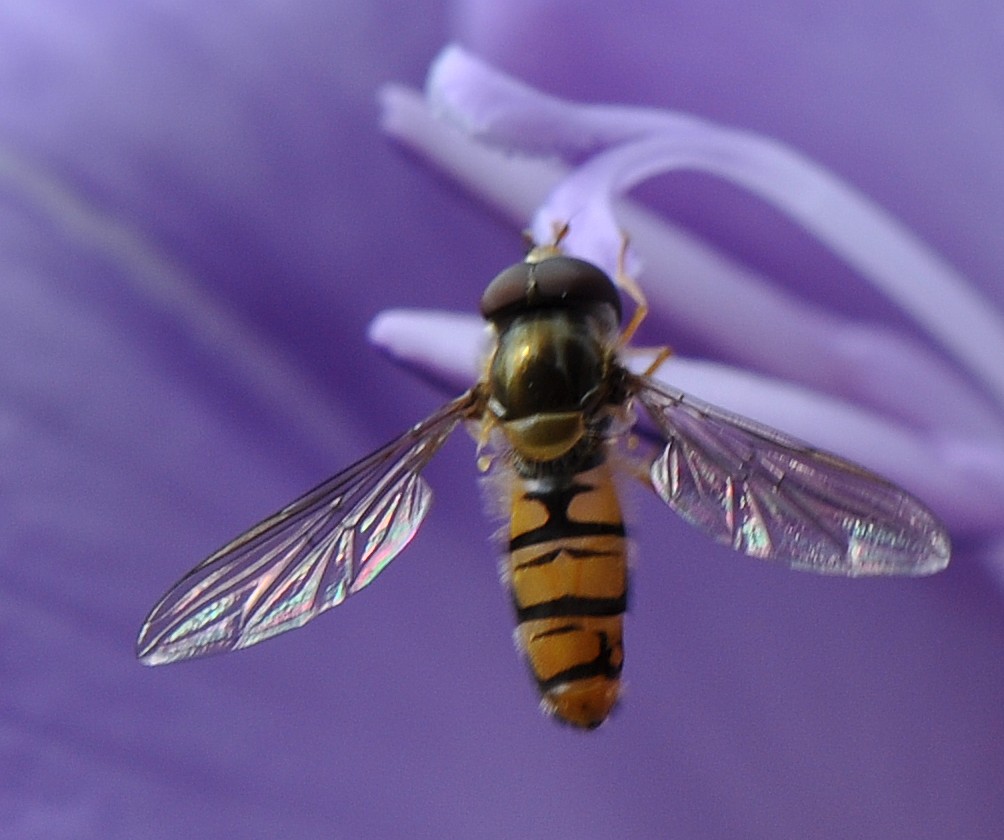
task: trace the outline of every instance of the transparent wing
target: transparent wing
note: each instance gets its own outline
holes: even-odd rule
[[[812,448],[773,429],[705,403],[644,377],[631,377],[636,399],[643,405],[668,443],[651,465],[653,488],[671,508],[715,539],[750,555],[783,563],[793,568],[838,575],[924,575],[942,570],[950,559],[950,540],[943,526],[921,502],[897,486],[853,463]]]
[[[478,395],[471,390],[389,444],[341,472],[214,553],[172,587],[148,615],[137,640],[137,656],[147,664],[157,664],[250,646],[270,637],[302,625],[370,583],[415,534],[427,512],[432,494],[419,473],[461,421],[477,407]]]

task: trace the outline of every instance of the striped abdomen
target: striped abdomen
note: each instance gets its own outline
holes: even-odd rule
[[[626,545],[624,526],[615,487],[606,462],[571,476],[516,480],[513,498],[509,558],[509,576],[518,622],[517,637],[540,689],[545,709],[571,725],[594,728],[605,720],[618,699],[623,656],[622,629],[627,593]]]

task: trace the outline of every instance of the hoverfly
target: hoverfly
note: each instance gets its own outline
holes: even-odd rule
[[[662,442],[644,464],[646,482],[670,508],[715,539],[747,554],[819,573],[846,575],[923,575],[947,566],[951,545],[943,527],[917,499],[873,473],[760,424],[705,403],[624,367],[620,354],[647,311],[641,292],[621,268],[616,283],[595,265],[560,253],[560,231],[552,245],[532,247],[525,260],[504,270],[487,286],[480,303],[494,340],[482,378],[472,388],[382,448],[344,470],[215,552],[174,585],[151,611],[138,635],[137,656],[152,665],[246,647],[300,626],[366,586],[412,539],[428,511],[432,494],[420,473],[455,428],[465,421],[474,427],[482,466],[491,463],[503,486],[509,521],[505,573],[515,608],[518,644],[538,685],[544,709],[570,725],[593,729],[605,720],[618,699],[623,658],[622,625],[627,593],[626,535],[611,468],[611,448],[630,438],[635,408],[646,412]],[[634,316],[623,330],[620,288],[636,301]]]

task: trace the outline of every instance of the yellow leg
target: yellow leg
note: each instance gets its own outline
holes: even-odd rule
[[[622,234],[622,244],[619,252],[615,280],[616,284],[635,302],[636,308],[630,320],[618,339],[618,347],[623,350],[641,325],[648,313],[649,309],[646,297],[637,282],[626,270],[626,256],[629,240],[627,234]],[[670,346],[662,346],[654,349],[656,353],[655,358],[644,372],[643,376],[652,376],[658,369],[672,354]]]
[[[655,358],[642,374],[647,377],[652,376],[672,354],[671,348],[667,346],[659,348]]]
[[[637,282],[626,270],[626,257],[629,240],[627,234],[622,234],[622,241],[618,256],[615,278],[615,283],[635,302],[636,308],[630,320],[620,335],[618,343],[622,348],[627,345],[648,314],[649,309],[646,297]]]

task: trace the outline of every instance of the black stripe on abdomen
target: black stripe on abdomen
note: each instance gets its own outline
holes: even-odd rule
[[[600,617],[618,616],[623,614],[627,608],[626,591],[619,596],[612,598],[595,598],[564,595],[552,600],[525,606],[516,603],[517,622],[521,624],[528,621],[557,618]]]
[[[518,626],[516,635],[540,690],[545,707],[567,723],[586,728],[595,727],[607,717],[619,694],[619,677],[623,661],[622,617],[627,605],[626,539],[619,503],[607,465],[601,463],[588,470],[564,479],[519,483],[514,494],[509,559],[509,578]]]
[[[599,635],[600,643],[600,651],[594,659],[574,665],[544,680],[538,679],[538,688],[545,694],[573,682],[585,680],[596,677],[601,677],[611,680],[617,680],[621,672],[623,663],[622,645],[618,644],[616,649],[610,645],[606,636],[602,631]]]
[[[539,491],[531,491],[523,494],[522,499],[526,502],[538,502],[546,509],[547,516],[545,522],[537,527],[514,536],[510,539],[509,548],[511,552],[553,541],[562,541],[575,537],[610,536],[625,537],[623,521],[610,522],[576,521],[569,519],[568,509],[577,495],[591,492],[596,488],[574,482]]]

